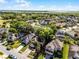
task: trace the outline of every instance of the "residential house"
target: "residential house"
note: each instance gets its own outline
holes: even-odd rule
[[[35,45],[33,44],[32,44],[28,47],[32,50],[36,49],[35,48]]]
[[[73,31],[67,31],[66,34],[68,35],[72,38],[74,38],[76,33]]]
[[[58,30],[55,35],[57,39],[61,40],[62,41],[63,41],[65,37],[64,33],[66,33],[62,30]]]
[[[60,23],[60,22],[56,24],[56,26],[61,27],[61,28],[65,26],[67,24],[64,22]]]
[[[8,31],[7,28],[0,28],[0,41],[2,39],[2,35],[3,33]]]
[[[55,21],[57,22],[61,19],[59,17],[55,18],[49,18],[44,20],[40,20],[39,22],[41,25],[45,25],[50,24],[50,21]]]
[[[7,32],[7,28],[0,28],[0,34],[4,33],[2,32]]]
[[[42,25],[47,25],[48,23],[49,22],[45,20],[41,20],[38,22]]]
[[[63,42],[59,41],[61,40],[55,39],[57,40],[54,40],[46,45],[45,52],[47,53],[45,54],[54,55],[54,51],[58,51],[57,50],[61,51],[63,47]]]
[[[78,21],[73,20],[69,19],[65,20],[65,23],[69,26],[76,25]]]
[[[71,45],[69,49],[69,59],[79,59],[79,46],[77,45]]]
[[[15,41],[18,37],[15,36],[17,35],[13,33],[9,33],[8,37],[8,41]]]
[[[23,38],[22,44],[26,44],[25,45],[29,43],[33,38],[35,35],[36,34],[32,33],[30,34],[29,34],[23,37]]]
[[[71,29],[67,31],[66,30],[66,34],[70,36],[71,38],[75,38],[77,36],[78,39],[79,37],[79,27],[73,26],[75,27],[71,27]]]

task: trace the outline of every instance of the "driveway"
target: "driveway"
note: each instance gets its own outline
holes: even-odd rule
[[[7,48],[5,47],[1,44],[0,45],[0,52],[1,50],[4,54],[9,55],[11,54],[17,57],[17,59],[30,59],[26,56],[28,56],[28,53],[26,51],[22,54],[18,53],[17,49],[13,49],[9,51],[5,49]],[[28,49],[28,51],[29,51],[29,50]]]
[[[17,52],[18,52],[25,46],[21,45],[17,48]]]
[[[3,54],[5,55],[0,56],[0,59],[4,59],[9,55]]]
[[[23,56],[28,56],[31,51],[28,47],[25,52],[24,51]]]

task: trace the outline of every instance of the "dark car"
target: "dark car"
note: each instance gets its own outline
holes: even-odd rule
[[[17,57],[11,54],[12,55],[8,55],[13,59],[17,59]]]

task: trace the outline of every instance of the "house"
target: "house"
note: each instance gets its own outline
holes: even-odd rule
[[[79,39],[79,27],[73,26],[75,27],[70,27],[72,28],[67,31],[66,30],[66,34],[70,36],[71,38],[75,38],[77,36]]]
[[[32,44],[28,47],[32,50],[36,49],[35,48],[35,45],[33,44]]]
[[[69,48],[69,59],[79,59],[79,46],[77,45],[71,45]]]
[[[77,25],[77,22],[79,22],[72,19],[68,18],[69,19],[65,20],[65,22],[68,26]]]
[[[65,26],[67,24],[64,22],[60,23],[60,22],[56,24],[56,26],[61,27],[61,28]]]
[[[42,20],[41,20],[38,22],[42,25],[45,25],[50,24],[50,21],[56,21],[57,22],[61,19],[58,17],[54,18],[50,18]]]
[[[56,50],[57,52],[57,50],[61,51],[63,47],[63,42],[59,41],[61,40],[55,39],[57,40],[54,40],[46,45],[45,50],[46,54],[53,55],[54,55],[54,51]]]
[[[64,34],[65,32],[62,30],[58,30],[55,35],[56,37],[57,38],[62,41],[63,41],[65,37]]]
[[[0,28],[0,34],[4,33],[2,32],[7,32],[7,28]]]
[[[29,43],[33,38],[35,35],[36,34],[32,33],[30,34],[29,34],[23,37],[23,38],[22,44],[26,44],[25,45]]]
[[[13,33],[9,33],[8,37],[8,41],[15,41],[18,37],[15,36],[17,35]]]
[[[3,33],[4,35],[4,32],[8,33],[8,32],[7,28],[0,28],[0,41],[2,38]]]
[[[38,22],[42,25],[47,25],[48,23],[49,22],[45,20],[41,20]]]
[[[31,19],[26,22],[31,23],[32,23],[36,21]]]
[[[72,38],[74,38],[76,33],[73,31],[67,31],[66,34],[68,35]]]

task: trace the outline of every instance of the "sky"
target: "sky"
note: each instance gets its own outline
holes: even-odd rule
[[[40,10],[53,11],[79,11],[79,0],[0,0],[0,10]]]

